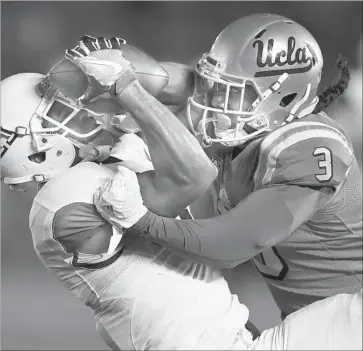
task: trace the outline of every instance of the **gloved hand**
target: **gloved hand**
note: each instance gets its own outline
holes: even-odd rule
[[[101,186],[95,193],[93,198],[95,207],[103,218],[120,230],[131,227],[139,221],[147,212],[147,208],[144,206],[136,173],[123,166],[118,166],[118,171],[113,178]]]
[[[85,94],[79,99],[82,103],[85,103],[93,99],[93,98],[106,92],[117,94],[121,92],[133,81],[137,79],[134,69],[130,62],[122,55],[122,45],[126,44],[126,40],[116,37],[107,38],[103,37],[96,38],[85,35],[81,39],[76,47],[65,51],[66,58],[76,64],[89,78],[89,88]]]
[[[120,165],[124,166],[137,173],[140,173],[152,170],[154,170],[150,155],[149,150],[147,146],[143,140],[135,134],[128,133],[121,136],[118,141],[114,146],[111,151],[110,156],[118,159],[121,161]]]

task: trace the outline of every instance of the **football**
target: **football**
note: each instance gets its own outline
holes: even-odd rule
[[[126,44],[122,44],[122,53],[125,58],[130,61],[134,68],[139,82],[147,92],[156,97],[168,83],[169,78],[165,69],[154,59],[152,57],[141,50],[133,46]],[[88,85],[88,79],[84,72],[75,64],[64,57],[62,60],[52,67],[48,74],[52,86],[57,88],[64,95],[72,99],[77,99],[85,93]]]

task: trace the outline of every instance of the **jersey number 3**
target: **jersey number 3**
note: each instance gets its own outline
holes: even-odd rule
[[[333,171],[332,166],[332,154],[331,150],[325,147],[316,147],[313,153],[313,156],[317,157],[321,157],[321,158],[318,162],[318,166],[322,171],[321,173],[317,174],[315,174],[316,179],[320,182],[325,182],[331,180],[332,176],[333,176],[332,171]]]

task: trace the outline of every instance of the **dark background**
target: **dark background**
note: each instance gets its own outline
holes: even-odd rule
[[[62,55],[66,48],[75,46],[79,37],[85,34],[97,36],[123,36],[130,44],[140,47],[159,60],[174,60],[182,62],[194,62],[200,54],[208,50],[219,31],[230,22],[242,16],[257,12],[273,12],[292,18],[310,30],[321,46],[325,61],[322,86],[330,82],[336,76],[335,61],[340,52],[349,59],[354,81],[348,95],[358,102],[358,108],[352,108],[351,100],[345,99],[331,107],[332,116],[340,120],[352,137],[359,154],[362,139],[361,124],[361,53],[357,55],[358,43],[362,35],[362,2],[297,2],[293,1],[279,2],[244,2],[240,1],[190,2],[38,2],[1,2],[1,78],[20,72],[36,72],[45,73]],[[1,184],[1,262],[2,275],[1,296],[1,313],[2,349],[42,350],[79,349],[99,350],[106,348],[95,332],[91,313],[66,291],[39,262],[33,250],[28,224],[28,215],[34,192],[23,194],[12,192]],[[279,322],[278,311],[264,283],[248,263],[239,267],[244,278],[232,284],[232,288],[239,293],[240,300],[250,308],[252,321],[260,328],[267,328]]]

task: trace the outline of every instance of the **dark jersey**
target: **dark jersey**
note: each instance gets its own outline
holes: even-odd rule
[[[361,284],[362,270],[362,237],[361,178],[350,142],[341,130],[324,114],[316,116],[312,115],[301,121],[294,122],[271,133],[261,140],[253,142],[244,151],[250,156],[240,155],[250,161],[249,166],[253,173],[253,178],[246,169],[242,174],[223,175],[224,178],[231,178],[230,182],[219,184],[218,208],[221,212],[228,210],[248,192],[278,185],[290,185],[320,190],[321,198],[313,214],[287,237],[270,248],[254,257],[255,266],[265,278],[276,301],[284,313],[290,313],[316,300],[327,296],[344,292],[356,292]],[[256,208],[256,221],[271,220]],[[291,197],[286,196],[285,203],[294,203],[296,194],[291,191]],[[243,189],[237,190],[239,176]],[[298,210],[304,212],[304,207]]]
[[[148,213],[132,230],[166,241],[171,245],[193,253],[204,259],[211,259],[217,265],[230,268],[253,257],[255,265],[265,278],[282,312],[287,314],[312,302],[335,294],[359,291],[362,279],[362,232],[361,177],[350,141],[338,125],[324,114],[310,115],[282,127],[257,140],[252,141],[234,159],[230,153],[226,155],[215,155],[211,157],[219,168],[219,175],[213,187],[216,217],[207,219],[178,221],[161,217]]]

